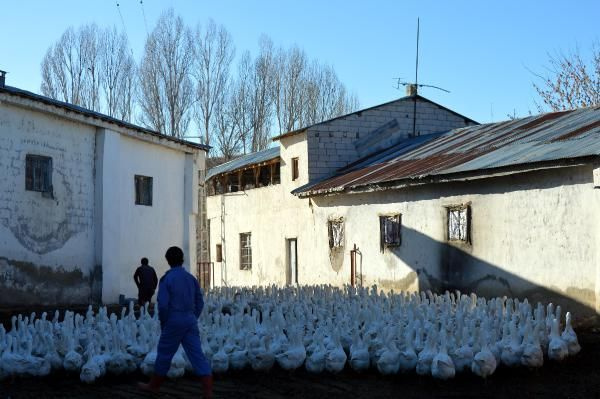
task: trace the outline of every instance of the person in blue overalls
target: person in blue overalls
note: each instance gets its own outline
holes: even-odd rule
[[[182,345],[194,369],[196,375],[203,384],[203,398],[211,398],[213,381],[211,368],[202,351],[198,325],[198,319],[203,308],[204,303],[198,280],[182,267],[184,259],[183,251],[177,247],[170,247],[165,254],[166,259],[171,268],[160,280],[157,299],[161,329],[161,334],[158,345],[155,366],[155,373],[148,384],[139,384],[140,388],[154,392],[158,392],[167,375],[172,359],[180,344]]]

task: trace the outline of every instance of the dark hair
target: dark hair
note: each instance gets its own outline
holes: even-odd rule
[[[183,264],[184,258],[184,254],[182,250],[178,247],[176,246],[171,246],[166,252],[165,257],[167,261],[170,266],[180,266]]]
[[[148,259],[145,257],[144,256],[141,260],[141,264],[144,265],[148,265]]]

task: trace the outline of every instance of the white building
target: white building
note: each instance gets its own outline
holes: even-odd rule
[[[327,234],[327,219],[319,220],[315,217],[312,200],[296,198],[292,191],[313,181],[318,181],[372,152],[382,151],[393,143],[414,136],[475,124],[472,120],[420,96],[409,96],[388,103],[362,110],[276,137],[280,146],[249,155],[221,165],[208,171],[206,181],[208,187],[207,212],[210,228],[210,254],[215,270],[214,284],[240,285],[281,284],[296,282],[304,284],[349,282],[347,273],[342,272],[343,252],[331,258],[334,265],[329,266],[329,250],[321,251],[318,237],[322,228]],[[413,120],[415,105],[417,110],[417,118]]]
[[[103,303],[116,303],[121,294],[131,298],[138,295],[132,276],[142,257],[147,257],[160,275],[168,268],[163,254],[170,245],[178,245],[185,251],[187,265],[196,265],[196,230],[198,170],[203,169],[207,147],[173,138],[78,107],[0,84],[0,302],[1,306]]]
[[[488,296],[503,295],[559,303],[581,317],[600,311],[599,223],[600,195],[600,108],[546,114],[507,122],[434,131],[414,136],[386,134],[383,128],[361,138],[365,146],[357,145],[349,161],[337,161],[336,150],[345,151],[343,146],[314,144],[316,133],[310,128],[280,136],[280,155],[270,161],[281,163],[280,184],[251,189],[248,180],[257,164],[269,162],[256,154],[210,170],[208,184],[216,188],[216,193],[235,191],[207,197],[211,229],[211,257],[215,264],[216,284],[242,285],[299,283],[318,284],[377,284],[381,289],[439,291],[456,289]],[[346,125],[332,126],[328,123],[319,125],[318,137],[330,140],[349,134]],[[344,118],[360,126],[360,118]],[[332,166],[318,159],[331,157]],[[298,172],[292,172],[297,161]]]

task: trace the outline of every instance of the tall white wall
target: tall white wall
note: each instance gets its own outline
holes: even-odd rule
[[[94,128],[71,122],[64,119],[3,103],[0,110],[0,306],[25,305],[42,302],[48,304],[86,303],[99,293],[94,292],[98,285],[94,254],[94,155],[95,149]],[[52,174],[53,198],[44,197],[42,193],[25,190],[26,154],[47,156],[52,158]]]

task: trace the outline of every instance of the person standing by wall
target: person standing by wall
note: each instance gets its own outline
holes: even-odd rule
[[[146,303],[150,303],[156,289],[158,283],[158,279],[155,270],[148,263],[148,259],[144,257],[141,260],[141,265],[136,270],[133,277],[138,289],[138,303],[141,308]]]
[[[177,247],[170,247],[165,254],[166,259],[171,268],[160,280],[159,289],[157,298],[161,333],[157,349],[157,355],[155,365],[155,373],[148,384],[138,384],[141,389],[153,392],[158,392],[167,375],[172,359],[180,344],[184,349],[197,377],[203,385],[203,398],[211,398],[213,381],[211,368],[202,350],[198,326],[198,319],[202,311],[204,304],[202,293],[197,279],[183,268],[184,255],[182,250]]]

